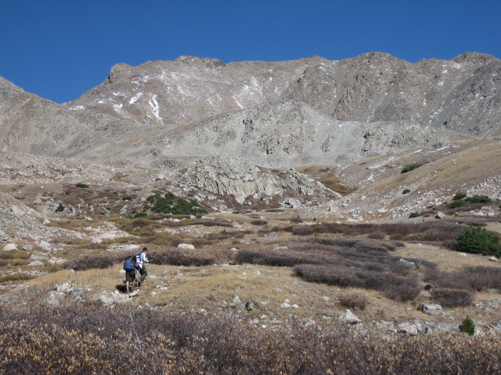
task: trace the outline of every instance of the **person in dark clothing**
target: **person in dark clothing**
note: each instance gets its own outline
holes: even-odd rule
[[[132,285],[134,284],[135,280],[135,275],[137,271],[136,269],[137,267],[136,263],[134,262],[134,258],[131,254],[126,261],[125,260],[124,269],[126,273],[126,293],[132,292]]]

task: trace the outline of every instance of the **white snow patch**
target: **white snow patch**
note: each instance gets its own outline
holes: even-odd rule
[[[144,93],[140,92],[135,95],[135,96],[130,99],[129,104],[130,105],[134,104],[143,94]]]
[[[425,106],[426,108],[427,104],[426,99],[425,97],[423,101],[423,106]]]
[[[444,84],[443,80],[442,82],[441,80],[438,84],[438,86],[443,86]]]
[[[448,148],[451,146],[445,146],[443,147],[433,151],[429,151],[430,153],[434,153]]]
[[[69,107],[69,110],[82,110],[86,108],[82,105],[78,105],[80,106]]]
[[[159,105],[156,99],[157,97],[156,93],[148,103],[150,106],[154,115],[157,119],[158,121],[162,122],[162,119],[159,114]]]
[[[113,108],[116,112],[120,112],[123,106],[123,104],[115,104],[114,103]]]

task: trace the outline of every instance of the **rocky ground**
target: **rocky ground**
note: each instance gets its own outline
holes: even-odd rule
[[[238,264],[228,261],[201,267],[150,265],[147,283],[130,295],[120,292],[123,279],[119,264],[102,270],[73,271],[61,269],[64,263],[79,256],[105,253],[122,254],[148,246],[153,254],[164,247],[130,232],[134,214],[148,212],[147,196],[171,190],[182,196],[199,199],[211,211],[196,222],[194,217],[164,218],[155,227],[155,232],[174,247],[179,243],[195,244],[197,250],[209,252],[224,250],[230,254],[245,248],[278,248],[295,237],[288,233],[269,230],[276,226],[284,227],[296,221],[305,226],[336,222],[353,224],[404,222],[409,224],[453,218],[459,222],[480,220],[489,230],[499,232],[501,187],[499,139],[486,139],[394,153],[345,165],[309,165],[290,170],[274,170],[255,166],[237,158],[211,158],[198,161],[188,168],[170,169],[160,173],[156,170],[116,168],[66,159],[50,158],[18,153],[1,153],[0,186],[0,235],[2,242],[0,269],[2,303],[23,303],[23,296],[34,290],[45,303],[60,304],[91,300],[106,304],[125,304],[140,308],[192,311],[201,314],[239,314],[250,323],[274,329],[296,318],[306,325],[337,320],[347,308],[338,301],[344,294],[363,294],[369,300],[366,309],[350,310],[367,327],[377,326],[389,333],[399,330],[413,334],[443,329],[455,330],[465,316],[470,315],[476,322],[480,333],[499,329],[501,297],[498,290],[485,290],[475,294],[474,304],[469,307],[441,309],[437,314],[427,314],[417,309],[421,304],[434,305],[426,290],[414,302],[396,303],[373,292],[306,282],[293,275],[289,268]],[[411,241],[396,251],[397,256],[422,258],[439,264],[440,269],[448,270],[467,265],[499,267],[489,257],[460,254],[433,244]],[[442,204],[458,192],[488,195],[494,202],[453,212]],[[426,162],[414,171],[400,173],[403,166],[420,162]],[[422,216],[409,220],[411,212],[420,212]],[[225,235],[239,232],[238,237]],[[215,225],[199,224],[211,221]],[[182,220],[194,222],[184,225]]]

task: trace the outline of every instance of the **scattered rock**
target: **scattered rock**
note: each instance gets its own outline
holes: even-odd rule
[[[408,334],[414,336],[424,331],[424,330],[423,326],[419,323],[406,322],[398,325],[398,332]]]
[[[404,259],[400,259],[398,262],[399,265],[401,265],[406,268],[412,270],[416,269],[416,266],[414,262],[408,261]]]
[[[17,246],[15,244],[11,243],[8,244],[3,247],[3,251],[9,252],[10,251],[17,251]]]
[[[136,244],[128,244],[130,245],[126,245],[122,246],[122,250],[126,251],[135,250],[140,248],[140,246]]]
[[[194,245],[191,244],[181,243],[179,244],[178,244],[177,248],[182,249],[195,249]]]
[[[25,211],[24,211],[16,205],[13,205],[10,209],[10,210],[16,217],[20,218],[24,216],[25,215]]]
[[[430,304],[432,305],[424,304],[423,303],[419,305],[418,310],[423,312],[424,313],[432,315],[439,315],[443,314],[443,311],[441,306],[437,304]]]
[[[51,244],[44,240],[40,240],[37,244],[37,246],[44,250],[50,250],[51,248]]]
[[[65,298],[65,293],[60,291],[50,291],[41,298],[41,302],[48,305],[53,306],[60,306],[62,305]]]
[[[442,219],[447,217],[448,216],[443,213],[439,211],[435,216],[436,219]]]
[[[32,252],[30,255],[29,259],[36,260],[47,260],[49,259],[49,255],[45,253],[41,252]]]
[[[44,264],[44,263],[38,260],[36,260],[28,264],[28,266],[43,266]]]
[[[61,284],[56,285],[54,290],[58,292],[66,292],[68,289],[72,289],[76,287],[76,282],[72,280],[69,280]]]
[[[339,321],[344,322],[349,324],[353,324],[360,323],[361,321],[358,317],[353,314],[349,309],[348,309],[344,311],[338,318]]]

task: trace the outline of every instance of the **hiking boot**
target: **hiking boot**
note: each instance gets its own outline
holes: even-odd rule
[[[133,291],[132,287],[129,287],[129,292],[132,292]]]
[[[141,281],[138,281],[137,283],[137,287],[140,287],[141,285]]]

